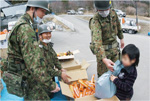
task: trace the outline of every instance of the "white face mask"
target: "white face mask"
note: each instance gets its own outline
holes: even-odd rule
[[[37,23],[41,23],[42,21],[43,20],[39,17],[38,16],[34,17],[34,22]]]
[[[41,41],[47,44],[51,42],[51,39],[44,39]]]
[[[103,17],[107,17],[109,15],[110,11],[111,10],[106,10],[108,11],[98,11],[99,14]]]

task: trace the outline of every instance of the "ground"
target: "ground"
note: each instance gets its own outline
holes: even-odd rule
[[[90,80],[93,74],[97,74],[96,70],[97,66],[96,61],[96,57],[92,54],[89,48],[89,44],[91,39],[90,31],[88,27],[88,22],[84,20],[80,19],[73,15],[61,15],[61,17],[73,23],[75,27],[76,31],[77,32],[53,32],[52,35],[52,40],[54,43],[54,48],[56,51],[57,52],[65,52],[69,50],[73,51],[74,50],[79,49],[80,51],[80,53],[75,55],[75,58],[81,61],[84,59],[90,63],[91,64],[87,70],[88,76]],[[131,43],[136,45],[140,50],[140,62],[138,68],[137,66],[138,76],[136,82],[135,80],[134,89],[134,94],[132,100],[137,100],[141,101],[146,100],[150,100],[149,95],[150,95],[149,91],[150,79],[149,71],[150,73],[150,62],[149,64],[150,56],[150,37],[145,35],[139,34],[130,34],[124,33],[124,37],[125,45],[126,45]],[[97,80],[97,77],[96,78]]]

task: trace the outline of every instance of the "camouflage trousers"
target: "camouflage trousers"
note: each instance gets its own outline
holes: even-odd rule
[[[110,49],[106,51],[105,52],[107,58],[114,62],[116,62],[119,58],[119,56],[120,50],[117,48],[113,49]],[[104,63],[103,62],[100,56],[99,58],[97,55],[97,73],[99,78],[103,73],[104,73],[108,71],[108,69]]]
[[[33,89],[29,89],[26,96],[23,98],[26,100],[50,100],[51,96],[52,98],[52,93],[48,92],[40,86],[38,86],[36,85]]]

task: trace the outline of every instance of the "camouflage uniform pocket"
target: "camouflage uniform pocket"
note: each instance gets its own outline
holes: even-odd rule
[[[90,48],[93,54],[96,55],[97,53],[97,51],[95,47],[95,43],[90,43]]]
[[[6,84],[8,92],[11,94],[18,95],[16,96],[23,97],[24,95],[24,91],[22,87],[22,76],[13,72],[11,72],[5,71],[3,75],[3,79]]]

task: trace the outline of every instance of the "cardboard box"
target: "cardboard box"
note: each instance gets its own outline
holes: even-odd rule
[[[103,99],[98,99],[93,95],[89,95],[91,96],[87,96],[80,98],[74,100],[79,101],[121,101],[115,96],[111,97],[113,98]]]
[[[66,61],[60,61],[61,64],[63,68],[67,70],[66,74],[67,72],[67,76],[68,75],[73,79],[69,79],[69,81],[75,81],[79,79],[88,79],[87,73],[86,70],[90,64],[88,63],[84,60],[83,59],[82,63],[78,63],[80,62],[76,60],[70,60]]]
[[[0,40],[6,40],[7,36],[7,34],[4,34],[0,35]]]
[[[83,60],[80,64],[80,62],[76,60],[67,60],[69,61],[65,60],[67,61],[60,61],[63,68],[67,70],[66,74],[67,73],[72,79],[68,79],[71,81],[76,81],[80,79],[84,79],[87,80],[88,78],[87,72],[86,70],[89,66],[90,65],[87,61]],[[111,97],[113,98],[107,99],[99,99],[101,100],[97,99],[94,95],[91,95],[79,98],[74,99],[71,91],[69,85],[63,82],[64,81],[59,81],[61,89],[62,94],[71,98],[72,98],[77,101],[79,100],[84,101],[88,100],[89,101],[97,101],[95,100],[100,101],[106,101],[110,100],[115,101],[119,101],[117,97],[115,96]]]
[[[0,41],[4,40],[8,40],[8,38],[10,34],[11,33],[6,33],[8,34],[4,34],[0,35]]]
[[[68,75],[72,78],[70,79],[68,80],[70,81],[76,81],[80,79],[88,79],[88,76],[86,70],[90,64],[88,63],[84,60],[83,59],[82,63],[79,63],[79,61],[73,60],[67,60],[69,61],[65,61],[61,62],[62,67],[68,71],[66,72],[67,74]],[[63,81],[59,81],[62,93],[62,94],[67,96],[71,98],[73,98],[73,96],[68,84],[64,83]]]
[[[2,48],[4,49],[0,49],[0,56],[1,58],[6,59],[8,55],[7,54],[7,48]]]
[[[94,101],[98,100],[94,95],[91,95],[87,96],[80,98],[75,99],[75,101]]]
[[[104,99],[96,100],[99,101],[121,101],[117,98],[119,97],[113,96],[112,98]]]

